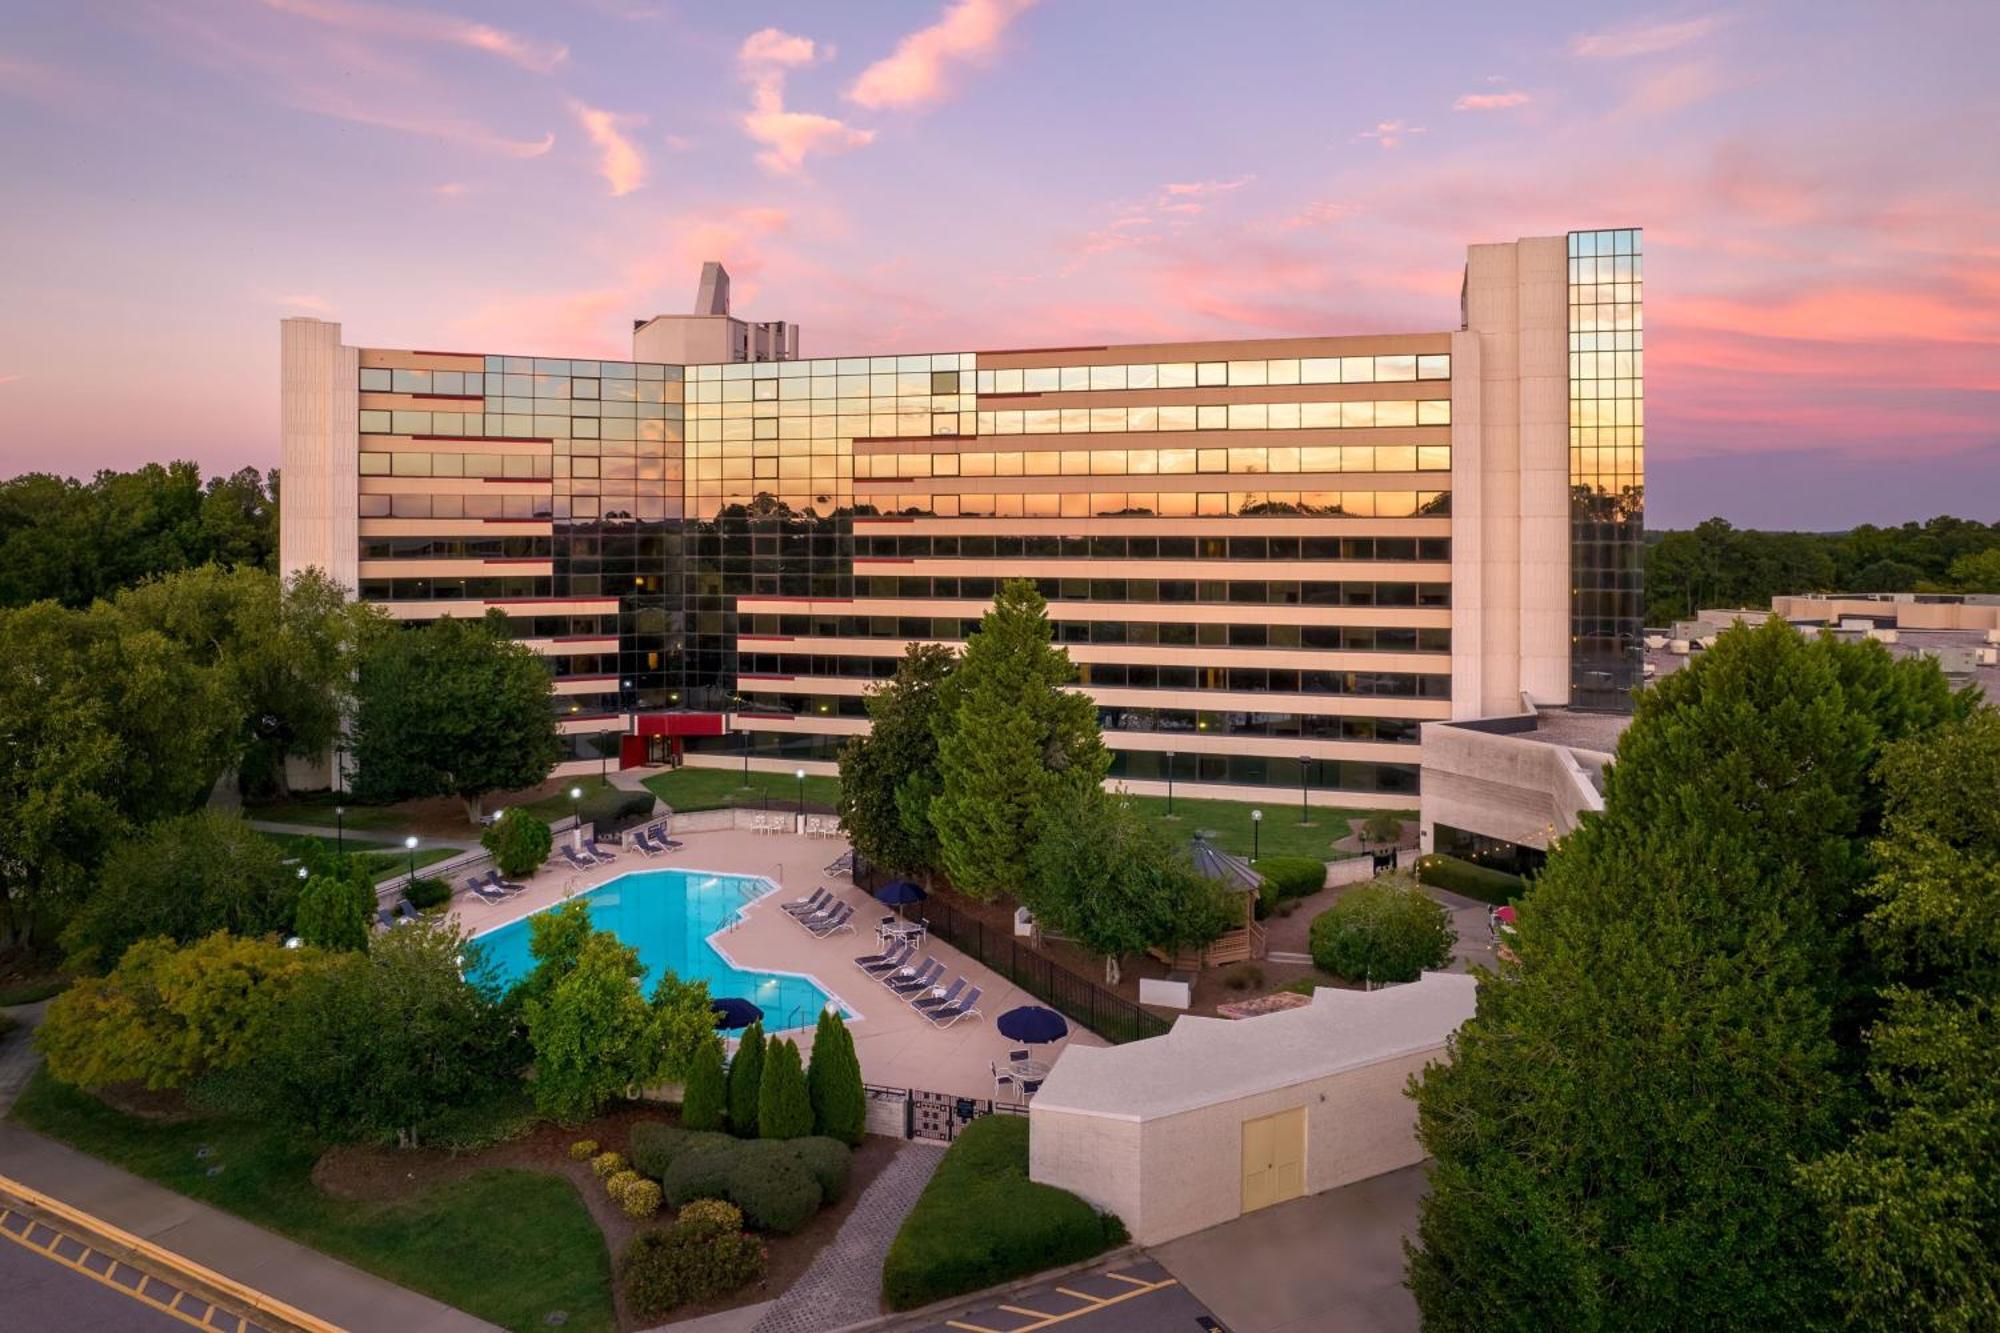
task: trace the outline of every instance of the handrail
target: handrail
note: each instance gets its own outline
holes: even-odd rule
[[[0,1175],[0,1194],[10,1195],[30,1207],[49,1213],[80,1229],[137,1254],[179,1275],[191,1278],[260,1314],[268,1315],[306,1333],[347,1333],[343,1328],[221,1274],[182,1255],[152,1243],[11,1178]]]

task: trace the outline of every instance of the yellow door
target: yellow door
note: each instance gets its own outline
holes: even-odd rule
[[[1244,1121],[1242,1128],[1242,1211],[1246,1213],[1303,1195],[1304,1187],[1306,1109],[1296,1108],[1270,1116]]]

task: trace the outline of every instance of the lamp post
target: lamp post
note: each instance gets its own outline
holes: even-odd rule
[[[1263,813],[1261,809],[1253,809],[1250,816],[1253,827],[1253,862],[1261,858],[1261,823],[1263,819]]]
[[[1173,818],[1173,813],[1175,752],[1165,752],[1167,792],[1166,818]]]
[[[1300,755],[1299,760],[1301,767],[1300,774],[1301,796],[1301,825],[1309,825],[1308,792],[1311,757],[1307,755]]]
[[[797,804],[798,828],[803,829],[804,809],[804,783],[806,775],[805,771],[802,767],[795,770],[795,778],[797,785]]]
[[[409,884],[413,884],[416,873],[416,869],[414,855],[420,839],[415,835],[410,835],[405,838],[404,843],[409,855],[408,883],[406,883],[406,891]]]
[[[750,785],[750,738],[747,730],[743,730],[739,732],[742,737],[743,781],[742,785],[747,790]]]
[[[306,866],[302,865],[297,869],[297,877],[302,881],[308,880],[310,872]]]
[[[336,820],[337,855],[344,856],[344,806],[336,805],[334,809]]]
[[[581,850],[580,798],[582,794],[580,786],[573,786],[568,793],[572,800],[573,826],[573,845]]]

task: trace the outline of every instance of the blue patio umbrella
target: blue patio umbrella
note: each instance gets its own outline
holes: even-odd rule
[[[764,1018],[763,1009],[746,999],[736,997],[712,998],[711,1007],[715,1015],[714,1026],[720,1029],[742,1029]]]
[[[1058,1013],[1042,1006],[1022,1006],[1002,1014],[997,1021],[998,1031],[1010,1040],[1031,1044],[1041,1044],[1060,1040],[1068,1035],[1069,1029],[1066,1020]]]
[[[904,906],[921,901],[927,897],[926,892],[917,884],[908,880],[894,880],[875,890],[874,897],[885,904],[895,906],[900,917]]]

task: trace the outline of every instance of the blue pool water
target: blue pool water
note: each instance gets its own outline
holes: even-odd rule
[[[816,983],[804,977],[744,971],[733,966],[707,941],[709,936],[726,927],[748,903],[776,888],[763,878],[679,869],[660,869],[628,873],[582,894],[594,925],[635,948],[646,971],[642,983],[648,996],[663,967],[686,979],[706,980],[711,997],[743,997],[764,1009],[766,1032],[814,1025],[829,996]],[[475,937],[484,959],[502,985],[510,985],[532,970],[529,918],[522,918]]]

